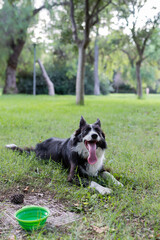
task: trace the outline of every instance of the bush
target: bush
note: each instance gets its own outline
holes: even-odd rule
[[[113,84],[113,88],[115,91],[113,92],[122,93],[136,93],[136,89],[132,87],[128,84],[122,83],[124,84],[121,84],[118,88],[118,90]]]
[[[76,82],[76,74],[71,76],[68,76],[69,68],[63,65],[56,65],[47,69],[46,69],[49,76],[51,80],[54,84],[56,94],[62,94],[60,95],[71,94],[69,95],[75,94]],[[33,73],[20,72],[17,77],[18,81],[17,80],[17,85],[19,92],[19,93],[32,94],[33,92]],[[85,84],[85,94],[89,95],[94,93],[94,84],[93,71],[89,65],[87,65],[85,71],[84,86]],[[36,74],[36,94],[48,94],[48,91],[47,86],[39,69]],[[103,94],[108,94],[109,92],[109,84],[107,83],[100,83],[100,87],[102,95]]]
[[[75,94],[75,76],[71,77],[73,78],[68,78],[66,72],[67,74],[67,69],[63,67],[59,66],[55,66],[55,67],[48,69],[47,72],[51,80],[54,84],[55,88],[55,93],[58,94]],[[20,93],[32,94],[33,92],[33,74],[24,72],[22,72],[17,76],[18,80],[17,85]],[[36,94],[48,94],[48,89],[46,84],[43,78],[42,74],[39,69],[36,74]]]

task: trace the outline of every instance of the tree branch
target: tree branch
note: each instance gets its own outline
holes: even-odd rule
[[[43,76],[48,88],[48,92],[50,96],[56,95],[55,94],[55,92],[54,85],[50,79],[46,71],[44,66],[40,60],[39,58],[37,61],[41,69],[42,73]]]
[[[77,27],[74,16],[74,5],[73,0],[70,0],[70,16],[72,27],[73,40],[79,45],[81,41],[79,40],[77,31]]]
[[[45,5],[42,5],[41,7],[33,10],[33,12],[32,16],[34,16],[40,12],[41,10],[45,8]]]
[[[89,0],[85,0],[85,23],[84,38],[84,44],[87,45],[89,41],[89,36],[90,26],[90,22],[89,7]]]
[[[150,30],[145,38],[143,43],[142,46],[142,52],[143,54],[147,43],[147,42],[152,34],[155,28],[154,25],[151,30],[150,28]]]
[[[31,16],[34,16],[38,13],[43,9],[48,9],[48,10],[55,6],[65,6],[69,5],[69,2],[65,1],[64,2],[56,3],[56,2],[52,4],[46,4],[48,5],[45,4],[38,8],[33,10],[33,15]]]
[[[91,16],[91,19],[94,15],[96,10],[97,10],[99,3],[100,5],[101,0],[97,0],[91,12],[90,18]]]
[[[97,0],[97,1],[94,7],[90,16],[90,27],[93,27],[97,22],[98,24],[99,19],[98,18],[98,14],[103,10],[111,3],[112,3],[112,0],[109,0],[106,4],[101,7],[98,8],[99,4],[100,4],[101,0]]]
[[[133,69],[134,65],[134,62],[136,58],[136,56],[132,57],[130,53],[127,51],[123,49],[120,50],[125,53],[127,56],[132,67]]]
[[[99,13],[104,9],[110,4],[112,3],[112,0],[109,0],[107,4],[106,4],[102,7],[98,9],[97,13]]]

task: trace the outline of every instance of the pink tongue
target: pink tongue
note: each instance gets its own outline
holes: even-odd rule
[[[93,165],[94,164],[97,162],[96,149],[96,143],[94,143],[88,142],[88,148],[89,152],[88,163]]]

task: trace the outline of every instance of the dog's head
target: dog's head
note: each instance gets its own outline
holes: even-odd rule
[[[93,124],[87,124],[87,123],[83,117],[81,117],[79,125],[79,127],[75,133],[74,136],[78,141],[78,142],[82,142],[84,145],[84,149],[85,147],[88,152],[88,157],[87,159],[89,164],[95,164],[98,160],[96,154],[96,149],[100,148],[103,150],[107,148],[107,145],[105,139],[105,135],[101,128],[101,123],[99,119]]]

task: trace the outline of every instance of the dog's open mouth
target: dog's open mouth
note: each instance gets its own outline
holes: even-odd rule
[[[94,141],[87,141],[85,140],[84,142],[87,149],[89,153],[88,159],[87,159],[89,164],[93,165],[94,164],[96,163],[98,159],[97,160],[96,151],[96,143],[98,142]]]

